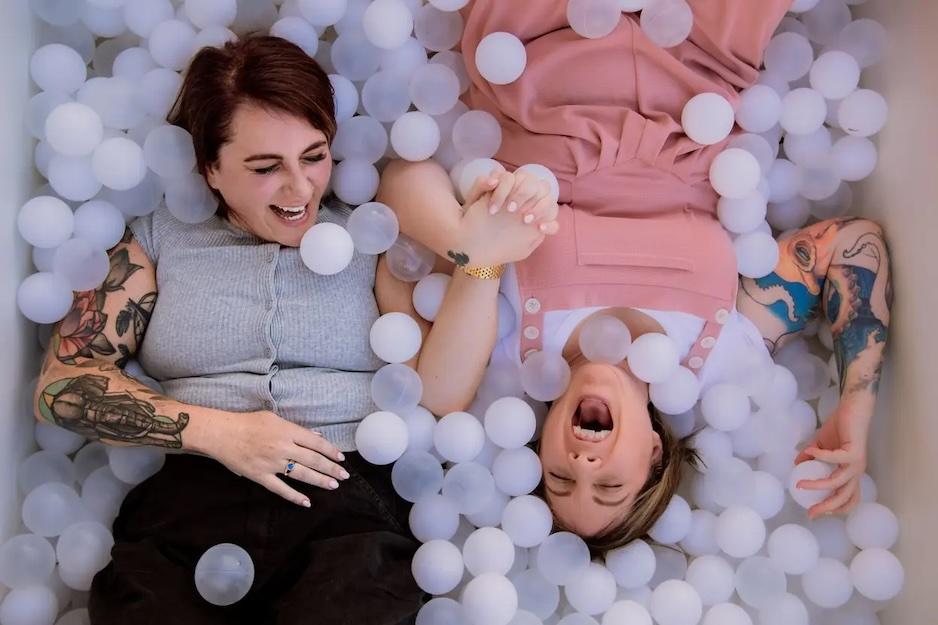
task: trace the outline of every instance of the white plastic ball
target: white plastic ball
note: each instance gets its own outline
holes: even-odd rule
[[[419,111],[413,111],[404,114],[395,121],[391,129],[390,138],[391,144],[397,154],[407,161],[421,161],[431,157],[440,145],[440,135],[439,128],[435,120],[431,116]]]
[[[879,548],[884,549],[890,549],[896,543],[899,533],[899,521],[895,514],[888,508],[880,503],[862,503],[850,512],[846,520],[846,532],[852,543],[861,549]]]
[[[640,588],[649,582],[654,574],[656,566],[655,554],[651,548],[645,541],[637,539],[624,546],[608,551],[605,556],[605,564],[614,575],[619,586],[628,589]]]
[[[484,419],[485,430],[491,440],[497,445],[505,449],[514,449],[521,448],[529,442],[534,435],[536,427],[536,421],[533,409],[522,399],[515,397],[504,397],[492,403],[486,411]]]
[[[502,528],[511,538],[514,544],[520,547],[527,548],[534,547],[542,543],[550,533],[552,525],[552,515],[546,503],[540,497],[526,495],[514,498],[506,505],[502,518]]]
[[[331,59],[336,71],[350,80],[357,82],[366,80],[379,68],[381,57],[381,49],[370,43],[362,31],[351,31],[340,35],[334,41],[330,50]]]
[[[431,273],[435,262],[435,253],[419,243],[401,234],[386,254],[389,270],[395,278],[404,282],[417,282]]]
[[[528,447],[521,447],[516,449],[505,449],[497,455],[492,465],[492,471],[495,482],[500,491],[511,496],[517,496],[529,494],[535,489],[541,480],[541,463],[536,453]]]
[[[808,73],[814,61],[814,52],[808,39],[799,33],[787,32],[774,36],[767,46],[764,55],[765,66],[768,71],[790,82],[798,80]]]
[[[567,4],[566,16],[572,29],[582,37],[596,39],[604,37],[612,32],[618,24],[622,13],[619,0],[570,0]]]
[[[730,148],[720,153],[712,162],[709,172],[709,178],[712,186],[721,196],[736,199],[745,197],[757,188],[761,177],[761,169],[759,163],[753,155],[747,151],[739,148]]]
[[[704,392],[701,401],[701,412],[707,423],[716,429],[729,432],[741,427],[749,417],[751,413],[748,394],[738,385],[722,383],[714,385]]]
[[[759,551],[764,543],[766,531],[765,524],[759,515],[751,508],[739,506],[731,506],[718,515],[715,529],[717,542],[723,552],[735,558],[744,558],[752,556]]]
[[[487,35],[480,41],[475,54],[475,62],[480,74],[489,82],[496,85],[504,85],[512,83],[519,78],[524,71],[527,63],[527,55],[524,45],[517,36],[506,32],[494,32]]]
[[[431,453],[419,451],[410,451],[404,453],[394,464],[391,476],[394,489],[404,500],[414,503],[429,495],[437,494],[442,486],[444,474],[438,459]]]
[[[92,108],[77,102],[65,102],[52,109],[45,121],[44,136],[54,150],[59,153],[68,156],[84,156],[90,154],[101,141],[103,136],[103,127],[100,117]]]
[[[402,456],[407,447],[408,429],[402,419],[393,413],[380,411],[366,416],[359,424],[355,433],[355,441],[357,450],[368,462],[378,465],[390,464]]]
[[[691,98],[683,108],[681,121],[684,131],[695,142],[705,145],[711,145],[721,142],[729,136],[734,124],[734,111],[732,105],[720,94],[710,92],[699,94]]]
[[[529,355],[523,362],[521,370],[521,377],[522,385],[526,393],[533,398],[540,401],[553,401],[562,395],[569,384],[571,373],[568,363],[558,354],[539,351]]]
[[[336,121],[340,124],[345,121],[353,117],[358,107],[359,99],[358,88],[347,78],[338,74],[329,74],[330,82],[333,88]]]
[[[328,223],[318,223],[305,232],[300,244],[300,254],[304,264],[312,271],[321,275],[333,275],[345,269],[351,261],[355,250],[353,241],[347,230],[336,224]]]
[[[777,599],[764,608],[760,609],[758,615],[758,625],[809,625],[809,617],[807,609],[800,598],[787,592],[782,597]]]
[[[73,293],[66,280],[52,272],[39,272],[26,277],[18,288],[16,297],[17,305],[24,316],[36,323],[54,323],[62,319],[68,313],[73,301]]]
[[[86,291],[95,289],[101,285],[107,276],[110,268],[108,257],[105,251],[92,243],[79,238],[73,238],[59,246],[56,250],[53,262],[53,270],[55,274],[61,277],[69,284],[69,288],[74,291]]]
[[[392,246],[399,234],[399,225],[396,214],[386,205],[378,202],[370,202],[357,207],[349,218],[346,227],[356,248],[360,253],[377,255],[383,253]]]
[[[0,546],[0,581],[8,588],[12,589],[21,588],[44,583],[56,566],[56,557],[54,549],[47,539],[31,533],[17,535],[10,538]]]
[[[732,597],[734,590],[734,569],[724,558],[716,555],[706,555],[695,558],[688,566],[685,579],[697,591],[704,606],[715,605],[727,601]]]
[[[875,64],[881,60],[884,54],[888,39],[886,31],[882,24],[872,19],[858,19],[847,25],[838,35],[835,47],[848,53],[856,59],[862,69]]]
[[[95,176],[90,157],[71,157],[60,155],[55,155],[50,162],[48,175],[49,183],[58,195],[67,200],[84,202],[92,198],[100,191],[102,185]]]
[[[679,366],[672,375],[662,382],[650,384],[649,389],[649,397],[659,411],[669,415],[681,414],[691,409],[696,404],[700,394],[701,384],[699,379],[695,373],[686,367]]]
[[[174,15],[174,8],[170,0],[126,0],[123,4],[123,14],[129,30],[142,38],[148,38],[156,25],[166,20],[172,19]]]
[[[782,509],[785,503],[785,490],[780,480],[773,475],[765,471],[753,471],[753,492],[748,504],[765,520],[774,518]]]
[[[810,70],[810,81],[811,87],[819,92],[828,100],[839,100],[844,98],[856,89],[859,83],[860,75],[860,68],[857,62],[850,54],[837,50],[831,50],[819,56]]]
[[[112,203],[101,200],[92,200],[78,207],[74,213],[74,235],[91,243],[104,250],[108,250],[116,245],[122,238],[125,231],[125,221],[121,212]]]
[[[507,625],[516,613],[518,605],[518,599],[516,590],[507,578],[496,573],[485,573],[476,577],[467,584],[462,594],[462,602],[470,625]]]
[[[650,383],[663,382],[676,372],[679,366],[679,353],[675,343],[667,334],[657,333],[647,333],[633,340],[628,355],[628,365],[634,375],[643,381]]]
[[[434,431],[434,442],[436,449],[444,458],[453,462],[466,462],[474,459],[482,449],[485,439],[485,431],[481,423],[472,415],[466,412],[452,412],[440,419]]]
[[[694,20],[693,13],[689,4],[684,0],[656,0],[642,10],[640,24],[642,30],[652,42],[663,48],[668,48],[676,46],[685,41],[692,31]]]
[[[161,177],[168,178],[180,177],[188,174],[194,170],[196,159],[191,135],[185,130],[177,126],[165,124],[153,129],[148,135],[143,146],[145,159],[148,167]]]
[[[333,171],[332,182],[333,190],[339,199],[351,205],[360,205],[370,201],[374,198],[378,188],[380,180],[378,171],[371,163],[361,159],[355,159],[349,158],[336,165]]]
[[[419,281],[413,290],[413,303],[415,310],[420,316],[428,321],[434,321],[442,303],[451,279],[449,275],[441,273],[432,273]]]
[[[610,315],[601,315],[588,318],[580,329],[579,346],[582,353],[589,361],[611,364],[617,364],[626,358],[632,343],[631,334],[627,326],[619,319]]]
[[[693,556],[713,555],[719,552],[719,547],[716,542],[715,533],[716,514],[705,509],[694,509],[691,514],[692,518],[690,530],[680,543],[681,548],[687,553]]]
[[[604,613],[601,625],[652,625],[652,619],[646,607],[636,601],[626,599],[617,601]]]
[[[650,613],[659,625],[697,625],[702,615],[702,604],[699,595],[691,585],[684,581],[671,579],[664,582],[654,589],[652,596]]]
[[[107,187],[118,190],[126,190],[134,188],[141,183],[147,172],[147,167],[142,148],[132,140],[122,137],[114,137],[102,141],[94,151],[91,162],[94,173],[98,180]]]
[[[460,625],[466,623],[465,611],[462,605],[453,599],[446,597],[435,597],[423,605],[418,612],[416,616],[415,625],[449,625],[447,624]]]
[[[48,482],[33,489],[24,499],[21,513],[25,527],[35,534],[49,538],[58,536],[71,524],[77,520],[82,520],[83,511],[80,498],[73,488],[67,485],[55,482]]]
[[[767,222],[774,228],[781,231],[793,230],[801,227],[805,225],[810,216],[811,206],[810,201],[803,197],[797,197],[782,203],[773,203],[768,206],[766,218]]]
[[[305,53],[311,57],[315,56],[318,50],[319,44],[319,35],[315,28],[307,21],[299,17],[284,17],[275,22],[270,28],[269,32],[271,36],[279,37],[293,43],[302,49]]]
[[[722,603],[713,606],[708,610],[701,621],[701,625],[752,625],[753,622],[749,614],[741,607],[732,603]]]
[[[777,203],[787,201],[797,196],[801,189],[804,177],[803,169],[787,159],[776,159],[772,165],[767,175],[770,191],[769,201]]]
[[[476,576],[488,573],[507,574],[511,568],[515,557],[515,548],[510,538],[503,530],[493,527],[484,527],[474,531],[466,540],[462,550],[463,560],[469,573]]]
[[[348,160],[365,161],[369,163],[375,163],[385,155],[389,144],[388,132],[376,117],[359,115],[345,121],[338,125],[337,133],[331,147],[333,156],[340,160]],[[380,72],[366,82],[366,95],[368,86],[372,84],[371,80],[381,80],[385,74]],[[401,111],[391,113],[395,118],[405,111],[407,106],[403,106]],[[368,108],[367,99],[362,103]],[[383,102],[387,103],[387,98],[383,98]]]
[[[820,558],[815,566],[802,575],[802,589],[805,595],[811,602],[820,607],[830,609],[838,608],[846,603],[852,594],[853,588],[849,570],[843,562],[829,558]]]
[[[583,614],[596,615],[603,613],[616,601],[616,580],[612,573],[602,564],[591,562],[588,567],[567,584],[564,589],[567,599],[572,607]]]
[[[850,576],[853,584],[859,593],[868,598],[875,601],[889,601],[898,595],[904,584],[905,575],[903,566],[896,556],[888,550],[880,548],[869,548],[863,550],[852,559],[850,566]]]
[[[148,41],[148,48],[154,60],[161,66],[174,70],[182,70],[195,51],[195,43],[196,31],[186,22],[178,20],[167,20],[156,25],[151,32]]]
[[[758,133],[766,132],[778,123],[781,113],[781,99],[777,92],[769,86],[758,84],[743,91],[740,96],[740,100],[735,114],[735,118],[740,127],[749,132]]]
[[[234,22],[237,10],[236,0],[185,0],[184,7],[187,18],[198,28],[203,29],[213,26],[229,26]]]
[[[0,607],[0,622],[11,625],[53,624],[59,609],[59,601],[55,593],[47,586],[38,584],[10,590],[5,596]]]
[[[423,390],[422,382],[416,371],[406,365],[398,363],[393,363],[384,366],[376,372],[372,379],[371,388],[372,399],[380,410],[403,414],[415,410],[422,396]]]
[[[803,480],[814,480],[825,479],[831,474],[833,467],[826,463],[815,460],[808,460],[795,466],[789,478],[788,490],[794,500],[803,508],[807,509],[824,500],[832,493],[829,489],[817,490],[796,488],[797,483]]]
[[[414,16],[414,34],[418,41],[427,49],[433,51],[441,51],[451,49],[459,43],[463,30],[464,24],[461,14],[455,11],[441,11],[430,3],[418,9]]]
[[[38,48],[33,54],[30,61],[30,74],[34,82],[44,91],[70,94],[78,90],[85,81],[87,74],[86,63],[74,49],[59,43],[51,43]]]
[[[758,191],[754,191],[744,197],[736,199],[723,197],[718,201],[717,210],[718,217],[724,228],[733,233],[740,234],[751,232],[757,228],[765,219],[767,214],[767,201]]]
[[[502,138],[501,128],[496,118],[486,111],[474,110],[465,113],[459,117],[452,129],[452,137],[455,148],[464,159],[489,159],[496,154],[501,144]],[[491,170],[484,172],[488,174]],[[474,178],[471,182],[475,182]],[[503,169],[502,165],[498,164]]]
[[[110,531],[98,521],[86,521],[71,524],[63,531],[56,544],[56,552],[60,573],[68,571],[69,576],[68,585],[76,590],[89,591],[93,576],[105,567],[111,559],[111,549],[114,544],[114,539]]]
[[[444,594],[455,588],[463,576],[464,565],[462,555],[457,547],[448,541],[440,540],[432,540],[423,544],[415,553],[412,562],[412,572],[417,585],[426,592],[436,595]]]
[[[127,484],[137,484],[142,482],[159,471],[165,462],[165,451],[155,447],[128,447],[114,447],[108,450],[109,466],[116,477]]]
[[[437,494],[431,494],[423,497],[417,501],[411,509],[409,515],[409,526],[415,538],[422,542],[439,539],[448,540],[453,537],[457,530],[459,523],[460,514],[454,503],[449,499]]]
[[[878,152],[874,143],[866,137],[848,136],[839,139],[833,146],[831,150],[831,165],[834,175],[839,179],[852,182],[866,179],[874,170],[878,161]]]
[[[21,207],[17,219],[17,224],[20,235],[31,245],[41,248],[56,248],[71,237],[74,229],[74,216],[70,207],[63,201],[52,196],[38,196],[28,201]]]
[[[511,498],[496,488],[491,492],[483,506],[477,511],[466,515],[466,520],[477,527],[497,527],[500,523],[505,509]],[[479,456],[473,461],[484,466],[489,466]],[[516,563],[512,565],[512,569],[517,569],[520,565],[516,559]]]
[[[443,496],[453,501],[461,513],[467,515],[478,513],[487,505],[495,487],[494,480],[489,470],[485,467],[475,462],[461,462],[449,469],[446,473],[442,490]]]
[[[782,111],[780,119],[780,124],[785,131],[794,134],[808,134],[817,131],[823,124],[826,118],[827,110],[827,105],[823,95],[814,89],[806,88],[797,88],[788,93],[782,100]]]
[[[428,63],[415,70],[411,78],[409,89],[409,96],[418,110],[429,115],[442,115],[453,109],[457,102],[460,91],[460,85],[459,80],[455,72],[447,66],[440,63]]]
[[[405,3],[401,0],[376,0],[367,7],[362,19],[362,27],[370,42],[381,49],[392,50],[401,46],[408,40],[413,29],[413,15]]]
[[[536,559],[536,564],[539,571],[547,580],[557,585],[566,585],[585,572],[590,563],[589,549],[583,539],[575,534],[568,532],[557,532],[547,537],[538,548]]]
[[[227,606],[241,600],[249,591],[253,584],[255,572],[253,560],[244,548],[230,543],[221,543],[210,548],[200,557],[196,565],[194,575],[196,588],[201,596],[209,603],[219,606]]]
[[[386,50],[382,52],[380,66],[381,70],[386,70],[401,76],[408,76],[424,65],[428,64],[428,56],[427,51],[416,38],[410,37],[400,46],[392,50]]]
[[[783,597],[786,591],[786,575],[771,559],[760,556],[755,556],[747,559],[740,563],[736,570],[735,579],[737,593],[744,602],[753,608],[760,609]]]
[[[779,257],[778,244],[771,235],[760,231],[755,231],[738,236],[733,243],[734,249],[736,253],[739,273],[749,278],[761,278],[772,272],[777,265]]]
[[[347,8],[347,0],[298,0],[298,7],[304,18],[312,24],[320,27],[329,26],[335,24],[345,15]]]
[[[818,541],[812,532],[803,526],[795,524],[786,524],[775,529],[769,537],[767,548],[769,558],[778,565],[783,572],[792,575],[801,575],[815,566],[820,555]]]

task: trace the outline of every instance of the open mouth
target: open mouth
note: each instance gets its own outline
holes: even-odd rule
[[[306,205],[296,206],[284,206],[271,204],[269,207],[272,212],[279,218],[284,221],[292,224],[296,224],[304,220],[307,216],[309,212]]]
[[[572,418],[573,433],[577,439],[589,442],[600,442],[610,435],[614,426],[610,410],[605,401],[594,397],[586,397],[581,400]]]

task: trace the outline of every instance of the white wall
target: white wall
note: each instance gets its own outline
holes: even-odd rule
[[[25,106],[31,92],[28,68],[30,53],[34,49],[35,25],[29,14],[27,1],[4,1],[0,30],[0,127],[0,264],[0,351],[0,497],[0,542],[18,531],[20,500],[16,483],[16,469],[22,458],[31,453],[34,447],[32,439],[35,420],[24,413],[29,403],[31,372],[37,370],[37,347],[35,326],[20,315],[16,306],[15,295],[19,282],[33,270],[28,245],[19,237],[16,226],[17,213],[36,183],[31,160],[32,140],[25,123]]]
[[[938,326],[934,322],[938,308],[938,119],[935,112],[938,99],[938,2],[933,0],[869,0],[860,12],[881,22],[890,33],[891,46],[887,61],[868,72],[867,86],[883,92],[891,106],[889,124],[879,138],[880,164],[872,178],[857,189],[858,213],[878,220],[885,228],[892,253],[896,301],[893,311],[890,343],[876,422],[871,437],[871,471],[879,486],[880,500],[896,511],[901,523],[900,542],[895,552],[906,568],[906,588],[898,600],[881,614],[882,625],[906,625],[934,623],[938,599],[932,569],[938,562],[938,496],[934,486],[938,468],[938,369],[933,362],[938,352]]]

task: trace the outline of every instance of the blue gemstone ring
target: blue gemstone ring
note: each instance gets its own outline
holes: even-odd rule
[[[285,475],[289,475],[294,469],[295,467],[296,461],[291,459],[288,459],[286,468],[284,472]]]

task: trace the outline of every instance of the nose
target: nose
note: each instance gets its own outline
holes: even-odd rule
[[[312,184],[307,177],[302,167],[291,168],[289,178],[287,184],[288,191],[291,196],[298,198],[306,198],[307,202],[312,193]]]
[[[575,451],[570,451],[570,460],[575,466],[579,465],[580,466],[592,468],[597,468],[601,466],[602,460],[599,456],[583,453],[582,454]]]

